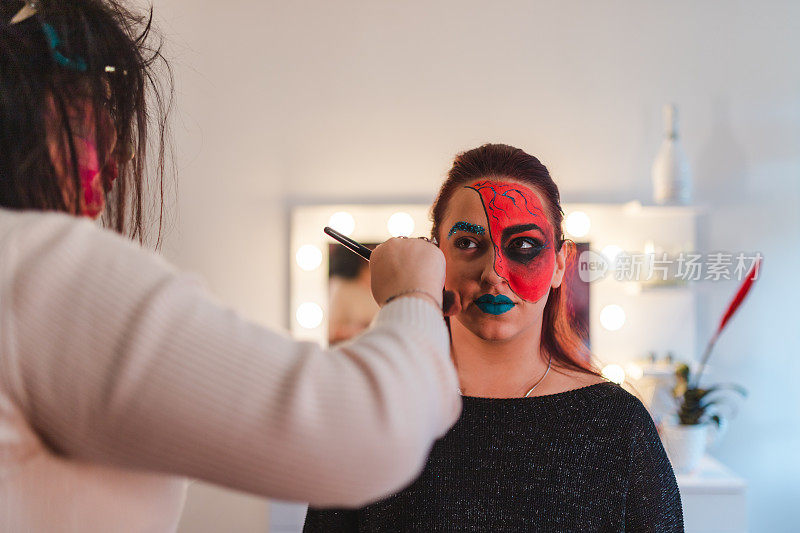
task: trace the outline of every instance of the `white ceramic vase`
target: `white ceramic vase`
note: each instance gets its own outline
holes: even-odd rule
[[[710,424],[684,425],[669,421],[662,426],[661,436],[668,457],[676,474],[685,474],[690,473],[696,468],[717,433],[710,431]]]
[[[663,141],[652,167],[653,198],[656,204],[665,205],[688,205],[691,201],[692,192],[691,175],[687,157],[683,150],[678,133],[678,127],[677,108],[672,104],[667,104],[663,110],[665,131]]]

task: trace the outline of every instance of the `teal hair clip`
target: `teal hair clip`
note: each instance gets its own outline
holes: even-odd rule
[[[77,56],[73,59],[66,56],[58,49],[61,44],[61,41],[54,27],[47,23],[42,23],[42,28],[49,45],[53,58],[59,65],[80,72],[87,72],[87,65],[83,57]]]

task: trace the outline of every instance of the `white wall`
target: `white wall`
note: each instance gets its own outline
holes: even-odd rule
[[[800,329],[791,308],[800,294],[792,276],[800,265],[800,62],[800,4],[789,1],[752,2],[732,1],[481,2],[473,0],[432,2],[346,1],[270,2],[167,0],[155,3],[177,78],[175,136],[180,174],[178,217],[163,251],[180,266],[201,273],[218,296],[263,323],[285,326],[287,273],[287,205],[293,202],[432,197],[455,152],[489,141],[512,143],[540,157],[556,178],[566,202],[649,200],[649,167],[661,138],[660,105],[671,100],[680,106],[683,140],[695,173],[698,200],[712,207],[705,234],[707,250],[761,251],[765,257],[762,280],[719,343],[713,358],[716,378],[742,383],[751,392],[716,456],[748,480],[751,531],[789,532],[793,527],[800,472],[800,414],[797,387]],[[216,531],[226,519],[239,531],[265,531],[266,518],[261,501],[195,487],[185,520],[185,531]],[[711,332],[736,283],[706,283],[698,332]]]

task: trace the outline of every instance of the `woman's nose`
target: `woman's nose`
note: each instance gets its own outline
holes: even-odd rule
[[[481,282],[486,285],[493,286],[501,284],[506,280],[498,274],[496,266],[496,252],[492,251],[492,253],[485,254],[484,264],[481,275]]]

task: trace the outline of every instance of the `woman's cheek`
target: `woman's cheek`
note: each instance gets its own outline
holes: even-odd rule
[[[456,289],[461,281],[463,280],[463,276],[458,267],[446,258],[446,265],[445,284],[447,288]]]
[[[505,263],[509,284],[514,292],[525,300],[532,301],[537,301],[546,294],[550,287],[553,270],[555,263],[555,256],[551,253],[546,253],[527,264],[523,264],[506,259]]]

